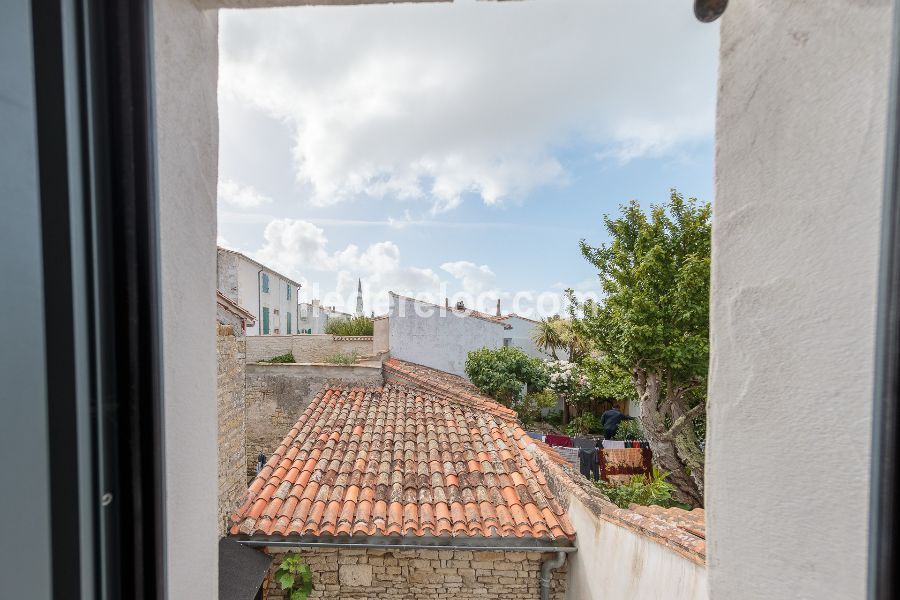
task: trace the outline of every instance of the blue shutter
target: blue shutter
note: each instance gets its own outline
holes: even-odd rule
[[[265,294],[269,292],[269,278],[267,274],[263,272],[262,277],[262,290]]]
[[[292,332],[291,325],[292,327],[291,321],[291,317],[292,315],[289,311],[286,315],[287,334],[291,334]]]
[[[268,336],[269,332],[269,308],[264,306],[263,311],[263,334]]]
[[[287,293],[287,300],[290,300],[291,298],[291,287],[289,283],[286,287]]]

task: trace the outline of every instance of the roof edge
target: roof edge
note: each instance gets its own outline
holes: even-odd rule
[[[389,295],[405,300],[434,307],[450,312],[464,316],[479,319],[483,321],[500,325],[506,330],[512,329],[512,326],[507,323],[504,323],[502,318],[490,316],[486,314],[471,308],[459,309],[453,307],[449,307],[408,296],[389,291]]]
[[[228,537],[244,545],[259,546],[318,547],[341,547],[352,546],[368,548],[396,548],[489,550],[553,551],[574,552],[578,549],[569,538],[563,536],[558,538],[512,537],[456,536],[431,536],[377,535],[371,536],[333,535],[292,535],[294,536],[233,534]]]
[[[271,272],[300,288],[303,288],[302,284],[292,279],[280,272],[252,258],[241,252],[219,246],[217,246],[217,251],[222,251],[231,254],[239,256],[263,269]]]

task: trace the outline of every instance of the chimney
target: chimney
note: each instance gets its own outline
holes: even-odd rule
[[[502,316],[501,311],[501,302],[499,298],[497,299],[496,310],[496,316],[498,317]]]
[[[449,298],[447,297],[445,297],[445,309],[449,309]]]
[[[460,300],[456,302],[456,309],[461,311],[466,309],[465,305],[463,300]]]

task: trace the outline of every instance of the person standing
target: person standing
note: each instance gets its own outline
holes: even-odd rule
[[[603,429],[604,438],[610,440],[614,438],[620,422],[623,420],[635,420],[636,417],[626,415],[613,406],[612,408],[606,411],[601,415],[600,422]]]

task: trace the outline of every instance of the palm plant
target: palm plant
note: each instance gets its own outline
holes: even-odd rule
[[[577,363],[589,354],[590,348],[586,340],[577,332],[573,329],[571,320],[560,318],[557,314],[548,318],[541,319],[539,325],[535,328],[532,338],[535,344],[544,351],[549,353],[554,360],[558,360],[557,350],[566,350],[568,361]]]
[[[564,348],[560,327],[557,325],[561,320],[558,314],[548,318],[542,318],[539,324],[535,329],[532,336],[533,342],[541,349],[545,352],[549,352],[554,360],[559,360],[555,350]]]

